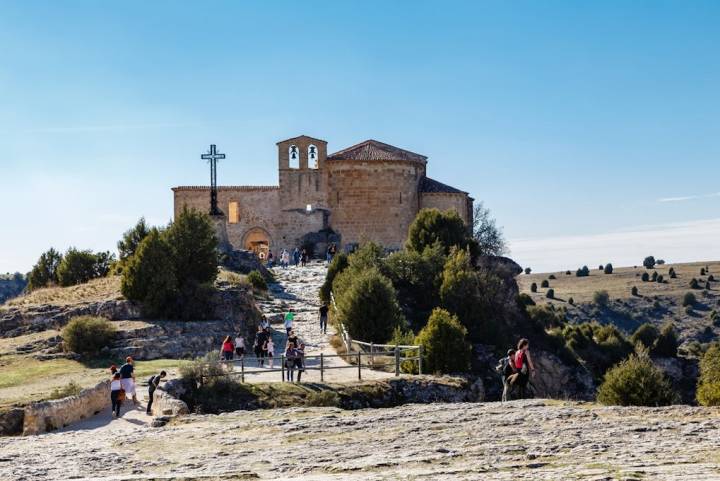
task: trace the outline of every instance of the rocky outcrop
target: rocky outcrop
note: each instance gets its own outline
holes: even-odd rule
[[[23,435],[33,435],[55,430],[67,426],[76,421],[95,415],[110,404],[110,381],[103,381],[91,388],[83,389],[79,394],[61,399],[30,404],[24,408]]]
[[[155,390],[153,397],[152,414],[156,416],[172,416],[174,417],[182,415],[189,414],[189,410],[187,404],[174,395],[175,389],[175,384],[180,384],[181,380],[172,380]]]
[[[229,250],[221,254],[221,264],[228,269],[232,271],[238,272],[243,274],[247,274],[254,270],[258,271],[268,280],[272,279],[272,275],[260,261],[254,252],[246,250]]]
[[[24,412],[24,408],[10,408],[6,410],[0,410],[0,436],[9,436],[21,434],[23,430]]]

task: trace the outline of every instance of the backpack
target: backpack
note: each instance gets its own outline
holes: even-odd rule
[[[495,369],[497,373],[502,375],[504,377],[508,377],[514,373],[509,357],[505,357],[500,359]]]

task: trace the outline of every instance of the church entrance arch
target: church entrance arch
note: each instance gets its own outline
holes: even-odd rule
[[[270,248],[271,240],[270,236],[266,230],[259,227],[253,227],[246,232],[243,237],[243,248],[247,250],[253,251],[256,255],[262,259],[266,259]]]

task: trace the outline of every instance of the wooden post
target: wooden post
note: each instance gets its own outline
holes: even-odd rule
[[[359,349],[357,355],[358,373],[358,380],[361,380],[361,352]]]
[[[395,376],[399,376],[400,374],[400,351],[398,346],[396,343],[395,348]]]
[[[374,343],[371,342],[370,347],[370,365],[371,367],[374,366]]]
[[[423,346],[421,345],[419,346],[418,365],[418,372],[421,376],[422,372],[422,368],[423,350]]]
[[[282,380],[284,383],[285,379],[285,358],[284,354],[281,354],[281,370]]]
[[[243,383],[245,382],[245,378],[244,374],[245,370],[244,363],[244,358],[245,357],[241,358],[241,382]]]
[[[320,378],[321,382],[324,382],[324,356],[322,352],[320,354]]]

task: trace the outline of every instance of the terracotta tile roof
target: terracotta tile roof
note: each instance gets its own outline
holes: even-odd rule
[[[337,152],[327,157],[328,160],[356,160],[360,161],[385,160],[400,160],[420,162],[426,163],[427,157],[419,154],[415,153],[374,140],[367,140],[360,143]]]
[[[419,192],[424,193],[453,193],[468,194],[465,192],[435,180],[428,177],[423,177],[420,182],[418,189]]]

